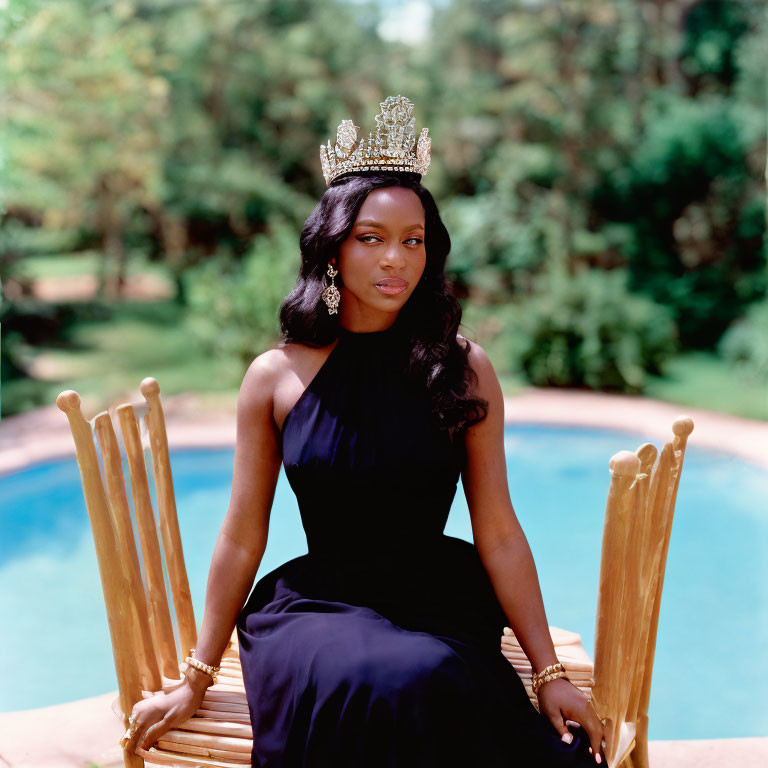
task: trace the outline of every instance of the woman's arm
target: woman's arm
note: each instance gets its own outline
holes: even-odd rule
[[[250,592],[267,543],[269,517],[281,463],[278,431],[273,416],[273,394],[278,373],[279,361],[275,350],[269,350],[255,359],[244,376],[237,402],[237,422],[231,499],[215,545],[208,577],[204,613],[195,655],[199,660],[214,666],[218,664],[228,643],[237,618]]]
[[[470,512],[474,541],[501,605],[520,644],[536,672],[557,661],[546,617],[535,564],[527,540],[515,514],[509,493],[504,448],[504,406],[501,388],[491,363],[483,349],[471,341],[469,361],[478,378],[475,394],[488,401],[488,413],[484,419],[466,430],[466,462],[462,472],[462,481]]]
[[[521,646],[536,672],[558,661],[550,635],[534,560],[526,538],[516,517],[509,495],[504,447],[504,407],[501,387],[488,357],[479,345],[470,341],[469,362],[478,377],[476,394],[488,401],[488,414],[483,420],[468,428],[466,436],[466,461],[462,473],[462,481],[470,512],[474,541],[498,599]],[[538,693],[540,712],[548,717],[563,740],[571,742],[573,738],[564,723],[567,718],[579,723],[588,731],[591,745],[589,749],[598,764],[602,762],[601,747],[604,729],[586,695],[565,679],[558,678],[543,684]]]

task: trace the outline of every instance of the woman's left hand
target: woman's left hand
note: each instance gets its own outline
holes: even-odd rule
[[[561,736],[569,732],[565,723],[566,719],[579,723],[588,733],[591,745],[591,751],[597,763],[601,763],[602,742],[604,738],[604,727],[597,715],[588,697],[568,680],[561,677],[550,681],[542,685],[538,692],[538,699],[540,712],[547,716]]]

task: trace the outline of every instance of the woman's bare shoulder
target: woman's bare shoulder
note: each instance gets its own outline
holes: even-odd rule
[[[299,342],[291,342],[276,346],[265,351],[256,357],[249,366],[244,376],[243,384],[249,386],[263,386],[280,378],[288,372],[297,372],[302,366],[318,357],[322,357],[327,347],[314,348]]]
[[[477,377],[477,384],[475,394],[486,399],[493,396],[499,388],[498,378],[487,354],[480,344],[457,333],[457,340],[466,349],[468,344],[467,357],[470,367]]]
[[[485,351],[481,345],[474,341],[462,335],[457,333],[457,340],[463,348],[467,350],[469,363],[473,369],[482,368],[484,364],[490,365],[489,359]]]
[[[267,350],[256,357],[249,366],[243,378],[239,399],[256,406],[266,407],[268,402],[276,423],[281,424],[284,416],[301,395],[306,382],[311,380],[332,349],[333,344],[322,347],[312,347],[299,342],[289,342]]]

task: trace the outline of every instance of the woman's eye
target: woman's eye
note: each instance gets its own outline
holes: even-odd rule
[[[374,235],[366,235],[358,237],[358,240],[362,242],[370,242],[372,239],[375,243],[380,241],[378,237]],[[414,246],[419,244],[423,241],[417,237],[412,237],[414,238],[409,238],[405,241],[406,243],[413,242]]]

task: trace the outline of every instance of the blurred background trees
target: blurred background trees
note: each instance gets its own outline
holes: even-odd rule
[[[2,415],[50,403],[64,384],[108,398],[147,375],[164,376],[165,389],[236,390],[250,360],[279,339],[276,311],[299,269],[298,232],[325,187],[316,151],[344,117],[368,126],[385,95],[403,93],[416,103],[417,126],[429,126],[434,158],[427,178],[453,239],[448,273],[465,308],[465,333],[487,347],[509,393],[525,383],[641,393],[768,419],[768,266],[766,256],[766,10],[759,0],[440,0],[425,2],[326,0],[119,0],[112,2],[9,0],[1,13],[0,69],[6,88],[1,150]]]

